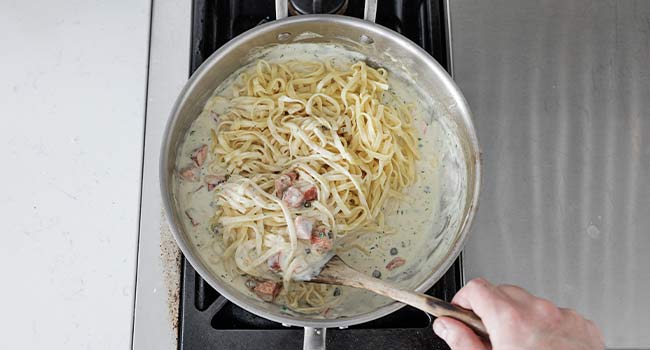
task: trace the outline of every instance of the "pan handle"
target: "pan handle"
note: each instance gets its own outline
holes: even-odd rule
[[[377,2],[377,0],[365,0],[364,13],[364,20],[372,22],[376,22]]]
[[[304,327],[304,335],[303,350],[326,350],[326,328],[320,328]]]
[[[364,19],[371,22],[375,22],[376,20],[377,4],[377,0],[365,0],[364,11]],[[276,19],[280,19],[288,17],[288,0],[275,0],[275,5]]]
[[[288,17],[288,0],[275,0],[275,4],[276,20],[282,19]]]

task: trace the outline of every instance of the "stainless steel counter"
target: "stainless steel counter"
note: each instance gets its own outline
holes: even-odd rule
[[[483,276],[496,282],[520,284],[537,294],[578,310],[597,322],[603,328],[609,348],[650,348],[650,187],[650,1],[482,1],[454,0],[450,6],[455,78],[466,96],[472,109],[484,155],[484,182],[478,217],[464,256],[467,278]]]

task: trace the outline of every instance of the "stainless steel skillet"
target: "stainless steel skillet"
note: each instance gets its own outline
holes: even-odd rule
[[[175,103],[165,131],[160,165],[161,187],[166,214],[175,237],[186,258],[205,280],[221,294],[239,306],[257,315],[287,325],[305,327],[305,348],[320,348],[324,346],[325,329],[331,327],[345,327],[373,320],[399,309],[404,305],[395,302],[352,316],[328,319],[317,318],[310,315],[287,314],[274,304],[265,303],[245,295],[212,273],[193,246],[183,227],[181,211],[173,190],[177,153],[188,129],[216,87],[246,62],[246,58],[258,48],[289,43],[308,38],[324,43],[343,43],[353,50],[357,50],[379,65],[390,62],[412,78],[418,89],[426,93],[426,98],[436,102],[437,117],[455,146],[442,159],[447,173],[441,180],[446,190],[442,192],[440,216],[445,223],[431,230],[439,231],[435,237],[444,237],[445,243],[444,249],[433,252],[433,245],[420,270],[425,271],[411,280],[416,291],[426,291],[443,275],[459,254],[467,237],[477,206],[481,170],[479,146],[468,106],[460,91],[442,67],[422,49],[401,35],[374,23],[377,1],[366,1],[365,20],[335,15],[309,15],[287,18],[287,0],[276,0],[276,11],[278,19],[245,32],[219,49],[203,63],[186,84]]]

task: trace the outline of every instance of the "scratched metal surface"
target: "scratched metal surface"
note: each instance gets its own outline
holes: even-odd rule
[[[455,77],[472,108],[484,154],[484,181],[478,217],[464,256],[466,277],[484,276],[497,282],[520,284],[536,293],[587,315],[603,328],[608,348],[650,348],[650,129],[650,1],[569,1],[521,2],[517,0],[479,1],[460,0],[450,2]]]

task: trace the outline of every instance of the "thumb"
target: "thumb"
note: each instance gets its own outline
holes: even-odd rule
[[[446,317],[436,318],[433,324],[433,329],[435,333],[447,343],[452,350],[484,350],[488,348],[472,330],[461,322],[452,318]]]

